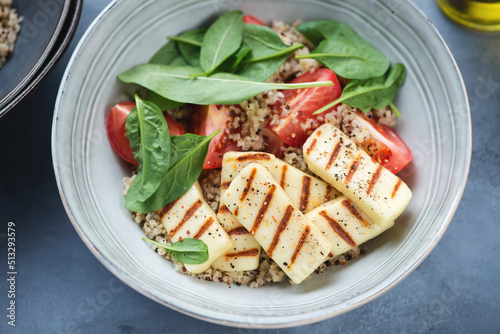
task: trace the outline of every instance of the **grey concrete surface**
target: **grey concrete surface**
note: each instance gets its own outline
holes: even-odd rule
[[[451,49],[463,74],[470,95],[473,127],[473,152],[470,176],[463,199],[447,232],[430,256],[404,281],[376,300],[345,314],[313,325],[277,330],[254,330],[223,327],[191,318],[162,306],[131,289],[116,278],[93,256],[76,233],[65,212],[57,190],[51,161],[50,138],[53,108],[59,83],[72,51],[87,27],[109,1],[85,0],[79,28],[68,52],[35,93],[28,98],[19,109],[0,122],[0,297],[0,333],[259,333],[500,333],[500,51],[500,34],[482,34],[461,28],[445,18],[432,0],[415,0],[436,26]],[[7,326],[7,224],[10,220],[16,223],[17,280],[16,285],[16,327]]]

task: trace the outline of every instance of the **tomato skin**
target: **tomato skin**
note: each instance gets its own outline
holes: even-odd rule
[[[125,127],[126,119],[131,110],[135,107],[135,102],[123,102],[114,106],[109,113],[107,120],[106,127],[108,138],[115,152],[128,162],[138,166],[138,164],[134,158],[132,149],[131,149],[129,141],[126,135]]]
[[[185,131],[183,127],[173,118],[169,115],[164,112],[163,115],[167,123],[167,127],[168,125],[170,135],[181,135],[185,134]]]
[[[128,139],[126,135],[126,128],[125,130],[126,119],[131,110],[136,106],[135,102],[121,102],[112,107],[107,119],[106,127],[108,138],[115,152],[131,164],[138,165],[135,159]],[[171,117],[165,113],[163,113],[166,120],[171,135],[181,135],[185,133],[183,127]]]
[[[371,137],[360,145],[372,158],[381,164],[390,171],[395,174],[402,170],[407,165],[410,163],[413,157],[411,151],[401,137],[391,128],[389,126],[376,123],[373,119],[369,119],[358,112],[355,114],[355,118],[358,124],[367,129],[371,135]]]
[[[263,137],[266,144],[264,151],[268,153],[274,154],[276,157],[281,158],[283,157],[285,151],[281,148],[285,148],[289,146],[285,143],[272,131],[268,128],[266,127],[262,129],[262,137]]]
[[[314,112],[341,96],[341,89],[335,73],[331,69],[320,68],[312,72],[308,72],[292,80],[291,83],[298,83],[320,81],[333,81],[333,86],[316,87],[306,89],[284,90],[283,93],[285,98],[285,102],[273,108],[280,110],[285,106],[291,112],[286,115],[281,114],[279,124],[269,124],[269,127],[287,144],[293,146],[301,146],[307,140],[308,136],[307,131],[312,131],[316,128],[305,130],[300,126],[311,119],[317,120],[325,114],[335,109],[337,105],[329,109],[322,114],[314,115]],[[318,126],[324,122],[318,121]]]
[[[267,25],[263,23],[263,22],[253,16],[249,15],[244,15],[243,18],[243,22],[249,24],[255,24],[265,26]]]
[[[198,135],[207,136],[219,129],[222,131],[210,141],[207,157],[204,164],[203,169],[209,169],[220,168],[222,165],[222,160],[224,153],[231,151],[241,151],[241,149],[234,140],[230,139],[228,135],[238,133],[240,130],[233,127],[233,122],[235,115],[230,106],[224,105],[197,105],[193,107],[190,123],[191,125],[190,132],[194,133]]]

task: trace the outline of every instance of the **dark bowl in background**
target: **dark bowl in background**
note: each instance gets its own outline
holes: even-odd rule
[[[55,65],[67,49],[76,29],[80,16],[82,5],[82,0],[58,0],[48,1],[14,0],[12,5],[23,19],[20,32],[12,55],[0,70],[0,119],[13,109],[37,87]]]

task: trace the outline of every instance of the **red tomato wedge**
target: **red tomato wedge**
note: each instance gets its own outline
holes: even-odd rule
[[[275,155],[276,157],[281,158],[283,157],[285,151],[281,149],[289,146],[286,144],[272,131],[268,128],[266,127],[262,129],[262,136],[264,139],[265,144],[265,148],[264,151]]]
[[[206,157],[203,169],[209,169],[220,168],[222,165],[222,158],[225,153],[231,151],[241,151],[241,149],[234,140],[230,139],[228,135],[238,133],[240,129],[234,129],[233,122],[235,115],[228,105],[196,105],[193,109],[190,122],[191,126],[190,131],[198,135],[208,136],[220,128],[221,132],[210,141],[207,157]]]
[[[265,26],[267,25],[263,23],[263,22],[253,16],[249,15],[244,15],[243,18],[244,23],[251,24],[255,24]]]
[[[323,114],[312,115],[317,110],[340,97],[341,93],[341,88],[334,72],[329,69],[321,68],[311,72],[306,73],[292,80],[291,83],[299,83],[319,81],[332,81],[334,86],[327,86],[303,89],[287,90],[282,91],[285,97],[285,106],[290,113],[281,112],[279,124],[269,124],[269,127],[287,144],[293,146],[301,146],[306,140],[311,132],[322,123],[318,121],[316,126],[305,130],[302,126],[310,119],[318,120]],[[284,104],[273,107],[282,110]],[[334,106],[322,114],[333,110],[338,106]]]
[[[388,126],[379,124],[373,120],[366,117],[359,113],[356,113],[355,116],[358,123],[369,131],[371,138],[367,140],[360,145],[372,158],[381,164],[390,171],[395,174],[402,170],[413,158],[411,151],[401,137]]]
[[[136,165],[138,164],[134,158],[132,149],[131,149],[129,141],[126,135],[125,125],[127,116],[135,106],[135,102],[123,102],[115,105],[110,112],[107,119],[106,127],[108,138],[115,152],[128,162]],[[181,135],[185,133],[183,127],[171,117],[165,113],[163,113],[166,120],[171,135]]]

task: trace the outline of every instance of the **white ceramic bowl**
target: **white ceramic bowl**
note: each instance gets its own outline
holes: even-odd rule
[[[354,1],[330,0],[315,1],[295,0],[266,1],[262,0],[245,1],[117,0],[107,7],[89,28],[75,50],[62,81],[55,109],[52,143],[55,172],[64,204],[74,226],[88,247],[105,266],[123,281],[141,293],[167,306],[195,317],[217,323],[236,326],[279,327],[307,324],[334,316],[352,309],[377,297],[398,283],[420,264],[438,242],[450,222],[460,200],[466,182],[471,154],[471,126],[466,93],[461,77],[451,54],[436,30],[413,4],[407,1],[358,0]],[[405,63],[409,74],[396,102],[403,115],[396,128],[413,151],[414,161],[400,174],[413,190],[414,196],[406,211],[397,221],[396,226],[377,239],[366,254],[344,266],[335,267],[298,285],[278,284],[255,289],[203,281],[175,272],[171,264],[156,254],[141,239],[143,233],[123,207],[122,177],[130,174],[130,169],[112,150],[105,133],[105,120],[110,107],[122,100],[128,88],[116,79],[117,74],[137,64],[146,62],[165,41],[165,37],[208,24],[222,13],[237,8],[268,22],[275,19],[291,22],[296,20],[335,19],[348,23],[392,60]]]

